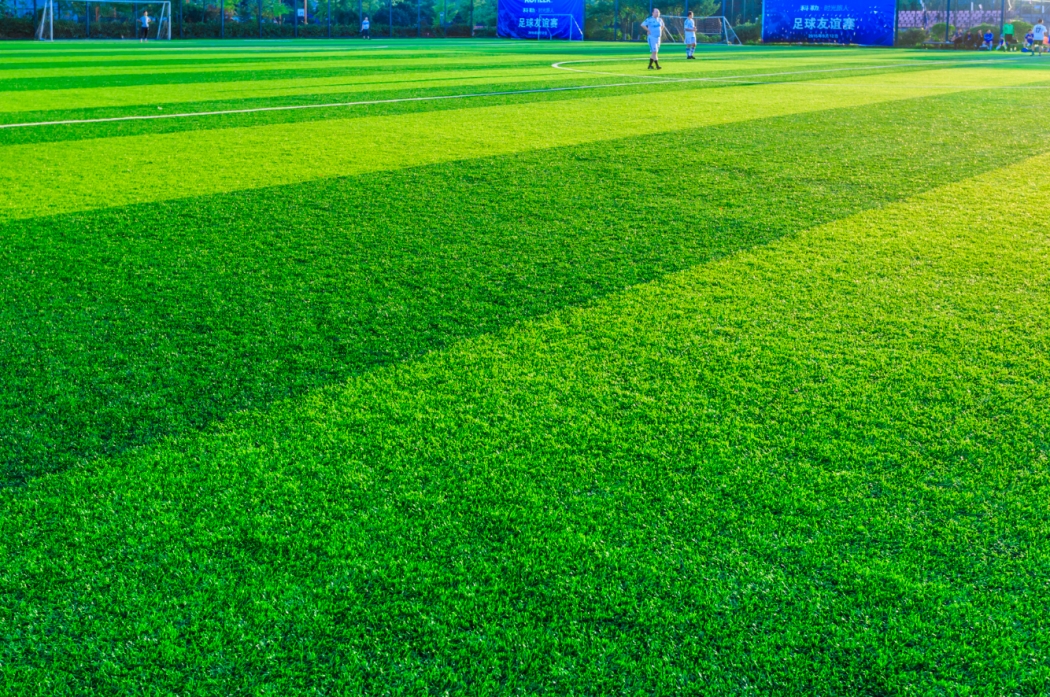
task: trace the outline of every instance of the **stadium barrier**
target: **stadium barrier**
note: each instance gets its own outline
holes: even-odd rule
[[[172,0],[172,38],[273,38],[347,38],[360,36],[360,20],[365,14],[371,18],[371,38],[462,38],[495,36],[497,0],[246,0]],[[110,39],[135,37],[135,19],[149,3],[121,5],[73,0],[54,0],[53,30],[55,39],[105,38]],[[586,0],[584,40],[613,41],[640,41],[635,28],[650,12],[650,3],[627,0]],[[665,15],[683,15],[690,9],[703,15],[725,14],[742,41],[756,41],[760,35],[761,0],[728,0],[723,4],[710,0],[704,3],[680,1],[673,3],[658,3]],[[41,21],[45,0],[0,0],[0,39],[31,39]]]
[[[172,0],[172,38],[242,39],[359,38],[361,16],[370,16],[372,38],[444,38],[495,37],[496,0],[277,0]],[[1037,8],[1026,2],[1009,3],[999,9],[972,9],[959,6],[958,0],[931,0],[921,5],[917,0],[898,0],[897,46],[977,48],[980,42],[974,36],[992,30],[997,45],[1005,27],[1007,40],[1015,47],[1038,18]],[[55,39],[131,39],[136,35],[135,20],[141,7],[151,7],[150,3],[120,5],[103,2],[54,0],[53,34]],[[583,39],[594,41],[645,41],[637,25],[649,15],[650,4],[625,0],[586,0]],[[761,0],[737,0],[678,3],[655,2],[665,16],[682,16],[691,9],[699,16],[724,14],[742,43],[759,43],[761,36]],[[45,0],[0,0],[0,39],[33,39],[42,17]]]

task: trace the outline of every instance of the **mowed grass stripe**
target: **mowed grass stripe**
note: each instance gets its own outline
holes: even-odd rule
[[[832,76],[877,76],[889,71],[923,70],[922,65],[869,64],[865,66],[788,69],[770,73],[771,66],[762,70],[718,71],[696,64],[668,64],[666,80],[643,79],[639,62],[635,60],[616,65],[624,74],[592,75],[543,67],[523,80],[492,77],[482,84],[472,83],[468,73],[432,84],[426,80],[407,77],[400,82],[387,82],[382,76],[309,78],[305,81],[321,87],[297,89],[295,80],[278,80],[276,84],[289,88],[257,92],[272,95],[258,98],[250,80],[236,79],[226,91],[221,84],[211,86],[217,94],[227,94],[227,99],[171,103],[166,107],[147,103],[35,111],[8,112],[6,124],[0,125],[0,145],[30,142],[52,142],[107,136],[223,128],[277,122],[321,120],[359,114],[374,115],[460,108],[464,105],[441,98],[456,95],[478,102],[477,106],[587,97],[591,91],[602,96],[696,88],[720,88],[730,85],[787,81],[816,80]],[[137,115],[153,125],[128,127]],[[261,74],[252,77],[259,83],[267,82]],[[277,118],[259,116],[276,113]],[[83,95],[86,104],[90,91]]]
[[[463,72],[484,72],[501,67],[508,69],[523,67],[544,68],[563,54],[554,54],[529,61],[520,56],[515,60],[506,60],[507,56],[497,56],[491,61],[476,60],[472,54],[469,62],[442,55],[405,59],[401,53],[383,56],[374,54],[339,60],[302,60],[279,62],[268,61],[239,64],[235,62],[197,65],[192,63],[169,67],[148,64],[131,70],[105,71],[85,71],[80,75],[76,69],[57,69],[50,74],[28,77],[0,74],[0,88],[6,91],[85,88],[93,85],[116,86],[131,86],[149,84],[187,84],[251,78],[254,74],[271,79],[307,78],[327,75],[340,76],[370,75],[395,81],[408,75],[425,74],[437,66],[454,67]]]
[[[299,77],[283,79],[239,80],[168,85],[140,85],[132,87],[99,87],[64,90],[38,90],[7,93],[4,104],[0,108],[5,122],[11,120],[5,115],[29,111],[43,112],[79,109],[186,103],[203,101],[279,97],[290,95],[380,93],[408,89],[434,89],[453,86],[465,86],[473,89],[488,85],[512,85],[541,79],[550,84],[581,81],[581,76],[553,70],[547,65],[528,68],[516,68],[498,71],[440,71],[422,72],[390,79],[374,74],[327,77]]]
[[[176,109],[158,110],[156,105],[109,108],[94,108],[55,112],[22,112],[16,120],[24,124],[69,118],[74,123],[0,128],[0,146],[25,143],[40,143],[142,134],[155,134],[284,123],[306,123],[334,118],[442,111],[464,107],[460,100],[439,99],[418,101],[413,98],[463,94],[461,87],[427,88],[374,93],[386,100],[410,98],[414,101],[368,101],[373,93],[359,92],[360,106],[322,106],[333,102],[330,96],[321,94],[200,102],[180,106]],[[495,83],[485,86],[486,96],[472,97],[471,101],[478,106],[507,105],[526,102],[571,100],[593,96],[589,89],[542,91],[553,83],[541,78],[535,81],[506,85]],[[658,92],[664,97],[668,91],[704,88],[724,88],[733,82],[706,81],[710,69],[704,65],[699,76],[705,79],[698,82],[663,80],[654,85],[654,81],[596,76],[593,81],[581,74],[581,83],[601,85],[595,93],[605,96]],[[819,72],[801,74],[790,70],[777,80],[790,81],[804,80],[823,89],[832,89],[825,80],[833,75]],[[155,115],[159,113],[179,116],[175,118],[107,121],[90,121],[136,115]],[[884,70],[857,68],[850,76],[884,74]],[[1008,69],[1038,70],[1038,65],[1030,63],[1009,64]],[[1047,89],[1047,84],[1031,85],[1005,86],[1005,89]],[[935,91],[943,86],[923,84],[908,88]],[[182,116],[177,109],[185,109],[201,115],[197,117]],[[285,106],[309,106],[303,109],[271,109]],[[919,70],[910,66],[903,66],[893,71]],[[768,72],[761,82],[774,81]],[[638,64],[631,62],[629,69],[634,70]]]
[[[192,103],[192,111],[181,115],[176,108],[168,109],[167,114],[176,114],[176,118],[160,119],[122,118],[128,116],[165,113],[149,106],[78,110],[66,112],[29,112],[20,115],[18,126],[0,128],[0,146],[18,144],[55,142],[141,135],[216,130],[278,124],[300,124],[299,128],[310,128],[307,124],[318,121],[415,113],[434,113],[462,109],[468,103],[475,107],[575,100],[600,94],[604,96],[649,93],[655,88],[645,82],[632,82],[621,87],[604,86],[598,91],[565,85],[568,89],[549,89],[550,82],[542,80],[511,85],[492,84],[475,96],[463,98],[463,87],[406,90],[376,94],[381,100],[371,100],[367,93],[353,106],[333,106],[331,95],[307,95]],[[697,83],[673,83],[659,87],[661,92],[698,88]],[[36,126],[27,124],[53,119],[56,115],[70,122]],[[304,107],[308,108],[276,109],[271,107]],[[441,99],[446,96],[458,96],[458,99]]]
[[[637,74],[590,76],[558,71],[539,72],[523,80],[508,79],[473,82],[468,78],[440,81],[433,84],[405,82],[401,85],[369,84],[349,87],[346,83],[312,88],[300,93],[295,87],[272,90],[270,96],[239,98],[238,94],[256,95],[256,90],[243,83],[230,83],[231,89],[216,91],[229,97],[223,101],[169,104],[166,113],[161,105],[149,104],[86,109],[8,113],[13,120],[0,125],[3,132],[33,129],[39,135],[29,139],[7,139],[5,145],[30,140],[55,142],[69,138],[49,137],[56,127],[91,127],[109,123],[183,121],[187,123],[181,130],[199,130],[202,124],[213,129],[221,127],[214,119],[233,116],[246,117],[273,112],[331,110],[336,118],[346,119],[348,111],[362,111],[373,116],[378,108],[389,114],[420,110],[397,108],[402,104],[433,104],[433,110],[440,109],[439,102],[452,102],[456,108],[464,108],[457,100],[470,100],[472,105],[487,106],[502,104],[520,97],[526,97],[525,101],[548,100],[561,93],[586,97],[599,94],[603,98],[626,94],[663,92],[693,88],[721,88],[732,85],[751,85],[812,80],[812,84],[826,84],[818,80],[841,69],[790,71],[779,73],[738,74],[721,77],[685,72],[676,75],[673,71],[663,80],[639,80]],[[879,76],[888,66],[873,66],[858,69],[853,75]],[[921,89],[958,88],[949,84],[915,86]],[[628,69],[638,73],[636,62]],[[266,96],[266,88],[257,92]]]
[[[512,324],[569,305],[587,303],[624,288],[969,175],[1031,152],[1031,134],[1043,127],[1038,110],[1017,110],[993,96],[964,94],[686,131],[645,143],[628,139],[224,195],[8,223],[0,227],[0,339],[8,348],[6,379],[0,399],[0,460],[9,483],[214,423],[239,409],[256,407]],[[901,139],[900,122],[909,123],[908,138]]]
[[[78,70],[85,61],[103,66],[130,66],[151,63],[161,67],[188,61],[203,64],[233,60],[277,61],[298,60],[325,60],[368,53],[404,57],[408,54],[414,56],[450,58],[489,55],[498,61],[552,55],[637,54],[642,44],[600,42],[584,44],[524,42],[485,39],[476,41],[416,40],[375,40],[370,43],[339,39],[331,41],[290,42],[270,41],[254,42],[247,40],[212,42],[200,40],[182,40],[169,45],[135,46],[119,41],[102,41],[87,43],[57,43],[44,46],[25,43],[0,45],[0,55],[5,59],[0,73],[10,70],[49,69],[48,75],[56,75],[67,69]],[[734,47],[730,54],[717,46],[701,46],[697,49],[715,60],[725,57],[733,59],[741,55],[760,56],[789,53],[793,56],[828,55],[827,47],[772,47],[758,46]],[[922,51],[901,51],[899,55],[940,61],[944,56]],[[862,49],[839,48],[834,50],[835,55],[847,58],[862,56],[868,52]]]
[[[439,120],[416,114],[313,123],[310,134],[312,147],[306,149],[298,131],[282,125],[214,131],[62,142],[43,148],[28,144],[0,147],[0,156],[8,165],[0,174],[0,219],[12,219],[237,190],[343,175],[356,174],[635,135],[651,136],[681,129],[914,98],[922,94],[922,90],[865,86],[859,77],[835,90],[806,91],[805,86],[791,83],[763,86],[760,91],[747,87],[674,92],[663,99],[651,94],[448,111]],[[956,81],[963,90],[978,84],[1025,84],[1041,76],[1041,72],[983,69],[937,70],[912,74],[916,83]],[[79,162],[92,164],[71,168],[70,164]]]
[[[647,55],[636,50],[614,52],[597,49],[583,55],[556,51],[537,55],[493,54],[491,60],[477,60],[475,56],[412,55],[407,57],[400,51],[382,55],[366,54],[352,59],[316,59],[277,63],[260,62],[233,69],[238,64],[234,61],[197,63],[188,60],[172,67],[150,63],[129,69],[112,70],[93,66],[88,68],[55,68],[39,74],[34,71],[0,71],[0,91],[41,91],[63,89],[85,89],[95,86],[110,87],[152,84],[190,84],[252,78],[256,74],[268,79],[288,79],[333,76],[372,78],[395,82],[436,72],[435,67],[465,73],[487,73],[494,70],[545,69],[555,62],[571,59],[618,59],[636,64]],[[797,56],[791,53],[764,55],[747,54],[726,56],[711,53],[704,56],[704,61],[687,67],[724,72],[784,70],[783,66],[808,67],[826,66],[829,62],[846,67],[891,63],[929,65],[929,61],[916,60],[909,56],[864,55],[852,56]]]
[[[644,72],[645,62],[634,56],[622,60],[596,63],[561,62],[522,65],[494,70],[462,69],[451,64],[447,70],[420,69],[392,71],[357,65],[353,70],[321,66],[311,69],[308,65],[293,75],[263,72],[230,73],[225,80],[213,80],[214,76],[198,73],[174,79],[164,79],[152,74],[129,81],[100,80],[98,76],[80,81],[84,86],[63,87],[54,78],[39,81],[44,89],[12,89],[13,85],[0,83],[0,91],[10,90],[0,108],[4,122],[22,120],[18,115],[26,112],[45,113],[145,105],[186,104],[205,101],[338,93],[382,94],[405,89],[433,89],[456,85],[471,86],[487,84],[498,85],[498,89],[527,82],[557,86],[571,80],[579,84],[599,84],[633,78],[641,83],[658,82],[653,75]],[[667,62],[661,80],[671,82],[681,78],[736,79],[761,78],[765,81],[811,79],[836,73],[855,76],[893,72],[926,70],[929,66],[917,61],[886,61],[877,59],[857,64],[808,60],[743,60],[711,64],[703,63]],[[952,67],[966,66],[968,62],[961,61]],[[997,61],[1012,67],[1012,62]]]
[[[3,676],[14,691],[84,692],[365,693],[430,690],[494,694],[666,692],[901,693],[1041,693],[1050,689],[1050,597],[1043,573],[1050,561],[1050,491],[1047,473],[1050,246],[1044,217],[1050,174],[1034,159],[620,294],[586,310],[571,310],[407,364],[366,375],[267,412],[238,417],[218,434],[174,441],[95,468],[42,479],[0,495],[0,595],[5,625]]]

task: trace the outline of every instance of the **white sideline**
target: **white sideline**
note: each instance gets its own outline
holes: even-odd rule
[[[266,112],[308,109],[331,108],[399,103],[472,98],[593,89],[636,85],[645,83],[630,82],[616,84],[590,85],[474,93],[361,101],[251,108],[230,110],[179,113],[175,114],[154,114],[88,119],[0,124],[0,129],[41,126],[100,123],[139,120],[149,120]]]
[[[586,61],[565,61],[553,63],[552,68],[574,72],[638,78],[644,82],[625,82],[595,85],[584,85],[505,91],[486,92],[331,103],[295,105],[167,114],[150,114],[95,118],[0,124],[0,129],[120,122],[129,121],[170,119],[312,109],[332,108],[489,97],[603,89],[651,84],[702,82],[733,82],[739,84],[765,84],[754,79],[782,76],[865,70],[881,70],[904,66],[991,62],[987,61],[915,61],[873,66],[864,66],[717,77],[678,78],[658,76],[606,73],[561,67],[567,64],[613,61],[621,62],[628,59],[605,59]]]

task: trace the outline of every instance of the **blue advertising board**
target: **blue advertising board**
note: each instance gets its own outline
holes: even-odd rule
[[[763,42],[818,43],[827,43],[892,46],[894,38],[896,0],[830,0],[835,4],[809,4],[810,0],[765,0],[763,15]]]
[[[498,0],[497,25],[497,33],[499,37],[526,39],[549,39],[582,40],[582,29],[584,22],[584,0]]]

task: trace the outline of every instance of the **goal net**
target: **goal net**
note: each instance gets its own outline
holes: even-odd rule
[[[147,12],[149,19],[147,38],[171,40],[171,0],[86,0],[83,5],[85,13],[74,18],[81,24],[87,38],[140,38],[142,15]],[[44,0],[40,21],[35,33],[37,40],[53,40],[55,16],[57,0]]]
[[[693,17],[695,25],[698,43],[721,43],[731,45],[741,45],[741,42],[725,16]],[[685,31],[684,24],[687,17],[683,16],[668,16],[663,16],[666,32],[664,40],[673,43],[683,43]]]
[[[572,14],[551,14],[541,13],[536,20],[536,29],[537,39],[559,39],[573,41],[584,41],[583,31]]]

